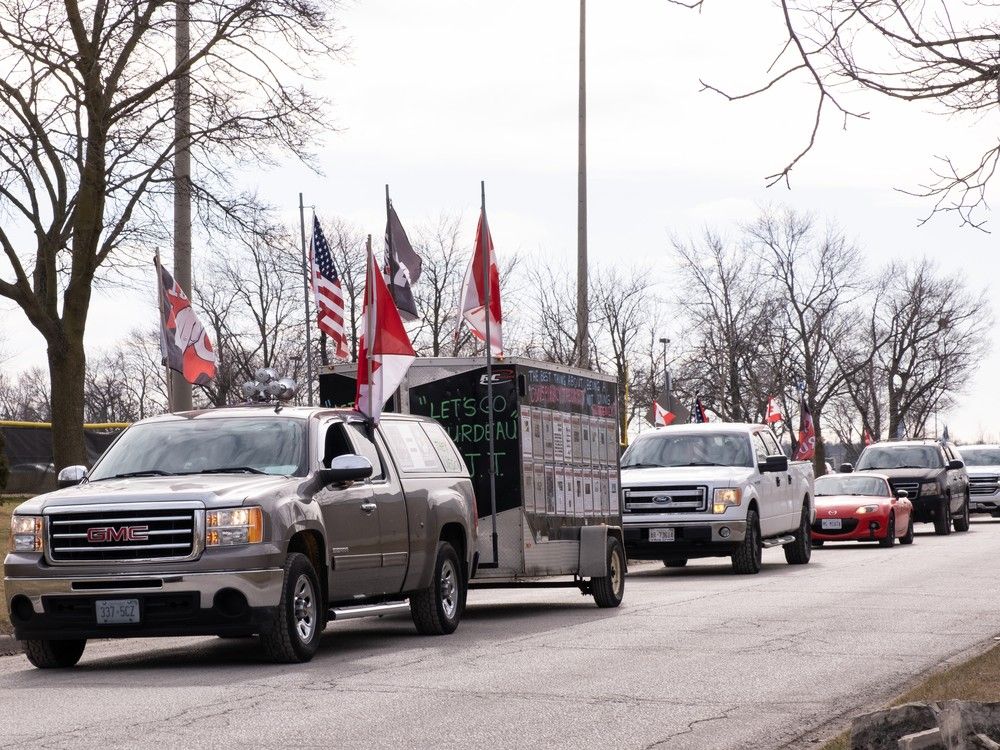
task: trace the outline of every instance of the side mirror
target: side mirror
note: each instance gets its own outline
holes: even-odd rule
[[[839,473],[851,473],[855,470],[853,464],[849,463],[842,463],[839,468]]]
[[[373,472],[373,466],[367,458],[353,454],[343,454],[332,459],[330,468],[322,468],[317,471],[317,477],[323,487],[333,484],[344,484],[369,478]]]
[[[780,473],[788,471],[789,462],[787,456],[781,455],[766,456],[763,461],[758,463],[758,468],[761,473]]]
[[[947,466],[948,470],[957,470],[961,469],[965,467],[964,461],[958,459],[954,459],[949,462]]]
[[[908,499],[909,495],[908,491],[904,489],[898,489],[895,493],[897,498],[902,499]]]
[[[64,488],[77,485],[81,483],[85,477],[87,472],[87,467],[82,465],[73,465],[61,469],[57,478],[57,483],[59,488]]]

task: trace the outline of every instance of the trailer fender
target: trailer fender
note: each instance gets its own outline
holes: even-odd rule
[[[580,527],[579,568],[578,575],[583,578],[602,577],[607,576],[607,561],[608,557],[607,548],[608,527],[604,525]]]

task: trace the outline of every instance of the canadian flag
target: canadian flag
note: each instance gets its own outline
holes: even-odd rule
[[[783,417],[773,395],[768,400],[765,417],[765,423],[772,424],[782,421]]]
[[[865,446],[871,445],[873,441],[872,437],[868,430],[864,430],[863,437],[863,442]]]
[[[798,439],[798,444],[794,460],[809,460],[813,458],[815,454],[816,434],[815,427],[812,415],[804,401],[801,404],[800,425]]]
[[[666,426],[672,424],[676,418],[675,414],[661,407],[659,403],[654,400],[653,403],[654,426]]]
[[[377,264],[373,253],[369,250],[363,317],[363,332],[360,340],[355,409],[378,423],[384,405],[387,399],[399,386],[416,355],[382,273]]]
[[[482,341],[486,341],[487,318],[489,322],[490,347],[493,356],[503,357],[502,318],[500,296],[499,273],[484,207],[481,212],[476,234],[475,251],[464,280],[459,311],[459,318],[467,322],[474,336]],[[488,262],[488,273],[484,273],[484,262]],[[484,275],[488,277],[488,289],[485,283]]]

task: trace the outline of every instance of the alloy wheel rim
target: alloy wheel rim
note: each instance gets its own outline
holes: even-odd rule
[[[307,643],[312,637],[316,629],[317,613],[316,599],[312,583],[307,575],[301,574],[298,578],[294,587],[293,606],[293,614],[296,632],[303,643]]]
[[[458,595],[457,576],[454,566],[450,560],[445,560],[441,569],[439,584],[441,607],[446,618],[451,619],[455,616],[458,606]]]

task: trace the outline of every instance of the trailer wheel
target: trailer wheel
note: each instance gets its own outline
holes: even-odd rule
[[[607,553],[607,576],[591,578],[591,590],[597,606],[603,608],[613,608],[619,606],[624,596],[626,562],[624,550],[620,541],[612,536],[608,536]]]
[[[55,668],[67,668],[75,666],[83,654],[87,642],[86,639],[58,640],[49,640],[31,639],[24,641],[24,651],[31,664],[38,668],[44,669]]]
[[[431,586],[410,596],[411,617],[419,633],[426,635],[445,635],[453,633],[457,628],[465,607],[467,582],[462,574],[462,567],[457,553],[449,542],[439,542],[433,580]]]

